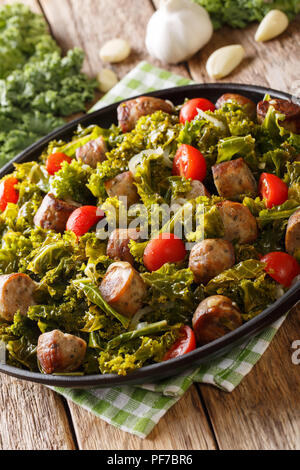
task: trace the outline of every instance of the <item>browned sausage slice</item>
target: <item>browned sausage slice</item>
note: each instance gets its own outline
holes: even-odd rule
[[[22,315],[26,315],[29,307],[35,304],[33,295],[36,287],[36,285],[28,275],[21,273],[12,273],[14,274],[2,275],[0,277],[0,317],[9,322],[13,321],[15,313],[19,310]]]
[[[256,104],[251,100],[243,95],[231,93],[226,93],[221,96],[216,103],[216,107],[217,109],[221,109],[225,104],[230,103],[235,103],[243,107],[251,119],[254,119],[256,115]]]
[[[58,199],[52,194],[48,193],[44,198],[41,205],[38,210],[34,218],[34,224],[41,227],[46,230],[51,230],[62,233],[65,231],[67,220],[74,210],[78,208],[78,205],[68,203],[62,200]]]
[[[299,209],[290,217],[288,223],[286,233],[285,242],[286,250],[289,254],[294,255],[296,251],[300,250],[300,209]]]
[[[272,99],[269,101],[262,101],[258,103],[257,108],[257,118],[259,123],[263,122],[265,118],[270,106],[272,105],[278,113],[282,114],[286,117],[284,121],[280,121],[280,125],[289,131],[298,134],[300,133],[300,106],[287,100],[281,99]]]
[[[212,171],[215,185],[220,196],[229,199],[233,199],[242,194],[255,194],[257,191],[257,183],[250,169],[242,158],[238,158],[238,159],[218,164],[212,167]]]
[[[225,296],[219,295],[215,295],[207,298],[200,303],[193,316],[192,322],[197,341],[201,345],[209,343],[221,337],[239,327],[242,325],[242,318],[241,313],[235,303],[233,303],[231,299]]]
[[[130,252],[129,245],[130,240],[138,240],[140,237],[140,232],[135,229],[131,228],[132,229],[115,229],[110,235],[107,247],[107,256],[113,259],[118,260],[125,261],[133,265],[134,263],[134,259]]]
[[[173,112],[173,106],[166,101],[158,98],[142,96],[136,99],[129,100],[124,102],[120,104],[117,111],[118,113],[118,117],[119,125],[124,133],[129,132],[134,128],[139,118],[146,115],[152,114],[159,110],[169,114]]]
[[[247,207],[240,203],[229,201],[224,201],[224,202],[217,204],[224,226],[225,232],[224,239],[232,242],[236,241],[241,244],[250,243],[256,240],[258,236],[258,229],[256,220]]]
[[[76,156],[77,160],[81,161],[86,164],[95,169],[97,167],[97,163],[103,162],[106,158],[107,147],[104,138],[101,136],[96,139],[89,142],[84,145],[76,150]]]
[[[53,331],[45,333],[39,336],[37,351],[37,357],[42,369],[44,373],[49,374],[55,373],[70,372],[76,371],[80,366],[84,359],[86,351],[86,342],[82,339],[76,336],[62,333],[60,330],[53,330]]]
[[[108,180],[105,184],[105,188],[107,192],[110,197],[116,197],[121,198],[119,197],[127,198],[127,206],[128,208],[135,203],[139,202],[139,197],[136,186],[134,184],[134,179],[132,173],[129,171],[117,175],[114,179]]]
[[[226,240],[218,239],[207,239],[198,243],[192,248],[189,259],[189,267],[194,275],[195,282],[199,284],[201,283],[206,284],[212,279],[223,271],[232,267],[235,263],[235,255],[232,243]]]
[[[142,306],[147,290],[147,288],[139,273],[127,262],[117,262],[112,264],[111,264],[106,273],[99,288],[102,296],[115,310],[127,317],[132,317]]]

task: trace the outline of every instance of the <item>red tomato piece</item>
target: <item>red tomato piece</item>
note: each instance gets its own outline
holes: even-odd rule
[[[279,283],[286,287],[290,287],[293,280],[296,276],[300,274],[300,266],[296,259],[292,256],[284,252],[271,252],[261,258],[261,262],[266,263],[265,271],[275,280]]]
[[[207,167],[205,158],[199,150],[187,144],[182,144],[179,148],[175,156],[173,163],[173,175],[178,176],[183,176],[188,179],[203,181],[205,179],[207,171]]]
[[[180,330],[181,337],[177,340],[166,354],[164,355],[163,360],[164,361],[178,357],[183,355],[189,352],[194,350],[196,347],[196,340],[195,335],[192,329],[189,326],[185,325]]]
[[[165,263],[174,263],[182,261],[186,255],[186,251],[185,246],[183,242],[180,238],[173,234],[169,233],[164,233],[155,238],[150,240],[144,252],[143,260],[146,267],[149,271],[155,271],[162,267]]]
[[[180,121],[183,125],[184,124],[191,121],[196,117],[198,113],[198,109],[199,109],[205,112],[210,111],[214,112],[216,108],[214,104],[210,101],[204,98],[196,98],[188,101],[184,104],[180,112]]]
[[[8,177],[0,183],[0,210],[3,211],[6,209],[8,203],[12,203],[16,204],[18,201],[19,196],[19,192],[15,189],[16,184],[18,184],[18,180],[14,177]]]
[[[67,222],[66,227],[66,231],[72,231],[78,237],[80,237],[86,233],[97,223],[104,218],[105,215],[103,211],[99,211],[97,207],[93,206],[82,206],[75,210],[70,216]]]
[[[267,173],[262,173],[259,182],[259,192],[261,196],[266,202],[266,207],[270,209],[271,208],[276,205],[280,205],[284,203],[288,198],[288,187],[280,178],[275,175]]]
[[[46,162],[46,168],[48,172],[50,175],[54,175],[56,172],[60,170],[63,162],[65,161],[71,164],[72,158],[67,155],[63,153],[58,153],[60,152],[49,155]]]

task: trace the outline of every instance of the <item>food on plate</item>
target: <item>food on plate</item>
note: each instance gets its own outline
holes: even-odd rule
[[[48,193],[44,198],[39,208],[34,217],[34,224],[46,230],[51,230],[62,233],[65,231],[67,222],[70,216],[75,210],[78,206],[73,203],[71,203],[58,199],[52,194]]]
[[[95,124],[85,128],[80,126],[68,142],[52,141],[37,161],[16,164],[13,172],[0,180],[0,338],[7,344],[7,364],[46,374],[82,375],[114,373],[124,375],[144,366],[176,358],[225,335],[261,313],[287,291],[298,278],[300,271],[300,133],[284,122],[299,113],[296,105],[266,96],[263,103],[268,103],[265,115],[256,116],[256,105],[246,96],[228,93],[219,98],[216,104],[200,96],[176,106],[155,97],[143,97],[123,103],[119,109],[119,125],[104,129]],[[278,105],[282,110],[293,110],[278,114]]]
[[[256,114],[256,104],[250,99],[244,96],[239,94],[229,93],[225,93],[217,100],[216,105],[215,105],[217,109],[221,109],[226,104],[232,104],[234,103],[238,105],[242,106],[244,111],[247,111],[247,113],[251,119],[254,119]]]
[[[13,274],[0,275],[0,317],[5,320],[10,322],[13,321],[14,315],[18,310],[22,315],[26,315],[29,307],[34,304],[34,298],[33,296],[36,286],[34,282],[27,274],[21,273],[11,273]]]
[[[105,187],[107,194],[111,197],[116,197],[121,198],[119,197],[127,198],[127,203],[128,207],[138,202],[139,202],[139,195],[136,188],[134,178],[130,171],[126,171],[109,180],[105,183]]]
[[[119,125],[123,132],[128,132],[132,130],[135,126],[140,117],[154,113],[156,111],[160,110],[167,113],[172,113],[173,107],[171,103],[161,99],[153,97],[149,97],[145,96],[130,100],[124,102],[119,105],[118,110],[118,119]]]
[[[122,61],[126,59],[130,55],[131,49],[129,42],[127,40],[120,38],[116,38],[108,41],[101,47],[100,52],[100,57],[102,61],[110,63],[117,63]]]
[[[12,177],[7,177],[7,178],[3,180],[0,184],[0,210],[3,211],[6,209],[8,203],[17,203],[19,198],[19,194],[16,188],[18,184],[18,180],[16,178]]]
[[[294,133],[299,134],[300,132],[300,108],[297,104],[283,99],[277,98],[278,99],[264,100],[258,103],[257,108],[257,118],[259,123],[262,123],[266,117],[269,109],[272,106],[280,116],[279,117],[282,127]]]
[[[299,209],[291,215],[288,221],[285,239],[285,247],[287,252],[291,255],[295,255],[298,251],[300,255],[300,209]]]
[[[250,243],[256,240],[258,236],[258,228],[256,218],[252,214],[248,207],[240,203],[227,200],[217,203],[217,207],[224,226],[224,239],[232,242],[236,241],[241,244]]]
[[[58,152],[52,154],[48,156],[46,163],[46,168],[49,174],[53,175],[61,169],[63,162],[71,163],[72,159],[67,155],[63,153]]]
[[[130,263],[124,261],[112,263],[107,270],[99,288],[101,294],[104,300],[118,312],[127,317],[131,317],[143,306],[143,300],[146,296],[147,288],[143,280],[138,272],[133,267]]]
[[[54,330],[40,335],[37,348],[37,358],[42,371],[47,374],[60,373],[76,371],[83,362],[86,351],[86,342],[82,339],[76,336],[68,334],[65,334],[58,330]]]
[[[230,268],[235,264],[235,251],[232,243],[223,239],[207,239],[195,244],[190,253],[189,260],[189,267],[194,275],[194,279],[197,284],[206,284],[217,275]]]
[[[284,32],[287,28],[289,24],[289,19],[283,11],[274,9],[268,12],[261,22],[256,32],[255,37],[256,42],[262,42],[270,40],[278,36]]]
[[[105,160],[106,156],[105,155],[107,151],[107,147],[104,138],[101,136],[96,139],[88,142],[84,145],[76,150],[76,156],[77,160],[79,160],[95,169],[98,163],[100,163]]]
[[[289,189],[286,183],[277,176],[273,174],[267,173],[262,173],[259,180],[259,192],[261,196],[266,202],[266,206],[270,209],[274,206],[280,205],[287,201],[288,197],[288,191]]]
[[[223,78],[227,76],[241,63],[245,56],[245,51],[242,45],[236,44],[233,45],[225,46],[214,51],[209,57],[207,61],[206,68],[208,74],[211,78],[215,79],[219,79]]]
[[[164,0],[158,9],[152,16],[148,22],[146,34],[146,46],[149,54],[165,63],[175,64],[183,61],[191,57],[207,43],[211,38],[213,31],[213,27],[209,16],[206,10],[200,6],[187,0]]]
[[[105,217],[104,212],[99,210],[96,206],[81,206],[74,210],[69,217],[66,224],[66,230],[74,233],[77,237],[81,237],[85,234],[101,220]]]
[[[221,295],[214,295],[207,298],[200,303],[195,312],[192,319],[193,329],[195,333],[198,344],[203,345],[215,340],[234,330],[242,325],[242,320],[241,313],[235,303],[228,297]]]
[[[233,199],[240,196],[242,194],[256,194],[257,190],[257,183],[250,169],[242,158],[239,158],[234,160],[218,164],[211,167],[215,185],[220,196],[226,198]]]
[[[134,265],[134,258],[130,252],[130,247],[129,245],[131,240],[136,241],[142,237],[139,230],[132,228],[130,229],[115,229],[111,234],[108,241],[106,253],[109,258],[116,260],[125,261],[133,265]]]
[[[175,156],[173,163],[173,175],[176,175],[184,177],[188,179],[197,180],[201,182],[205,179],[206,175],[207,169],[206,161],[202,153],[196,148],[186,144],[182,144],[179,148]]]
[[[261,260],[266,265],[265,269],[268,274],[274,279],[281,284],[286,287],[290,287],[293,281],[300,273],[300,266],[294,257],[284,252],[272,252],[264,256]]]
[[[180,113],[180,122],[184,125],[187,121],[190,122],[198,115],[199,109],[205,112],[206,111],[210,111],[214,112],[215,108],[215,106],[211,101],[204,98],[197,98],[189,100],[182,106]]]

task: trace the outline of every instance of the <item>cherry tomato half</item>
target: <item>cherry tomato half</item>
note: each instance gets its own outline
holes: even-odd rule
[[[190,122],[196,117],[198,113],[198,109],[199,109],[205,112],[210,111],[214,112],[216,108],[214,104],[210,101],[204,98],[196,98],[188,101],[184,104],[180,112],[180,122],[184,125],[187,121]]]
[[[300,274],[300,266],[296,259],[292,256],[284,252],[271,252],[261,258],[261,262],[266,263],[265,271],[275,280],[279,283],[286,287],[290,287],[293,280],[296,276]]]
[[[175,156],[173,163],[173,175],[178,176],[183,176],[188,179],[203,181],[205,179],[207,170],[206,160],[200,151],[193,147],[186,144],[182,144],[179,148]]]
[[[163,360],[164,361],[178,357],[183,355],[189,352],[194,350],[196,347],[196,342],[195,335],[192,329],[188,325],[184,325],[180,330],[181,337],[177,340],[166,354],[164,355]]]
[[[49,155],[46,162],[46,168],[48,172],[50,175],[54,175],[56,172],[60,170],[63,162],[65,161],[71,164],[72,158],[63,153],[58,153],[60,152]]]
[[[15,189],[15,185],[18,184],[18,180],[14,177],[8,177],[0,183],[0,210],[3,211],[6,209],[8,203],[12,203],[16,204],[18,202],[19,194],[17,190]]]
[[[275,175],[267,173],[262,173],[259,182],[259,192],[262,198],[265,199],[267,208],[272,208],[273,206],[283,204],[288,198],[288,187],[280,178]]]
[[[173,263],[182,261],[186,255],[185,245],[181,239],[175,235],[170,233],[164,233],[155,238],[149,241],[144,252],[143,260],[146,267],[149,271],[155,271],[162,267],[165,263]]]
[[[86,233],[97,223],[104,218],[105,215],[103,211],[98,211],[98,208],[94,206],[82,206],[75,210],[70,216],[67,222],[66,227],[66,231],[72,231],[78,237],[80,237]]]

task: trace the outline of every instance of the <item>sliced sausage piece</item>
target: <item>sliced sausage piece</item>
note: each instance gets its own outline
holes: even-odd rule
[[[132,266],[134,263],[134,259],[130,252],[129,245],[130,240],[136,240],[140,239],[140,233],[138,230],[131,228],[133,229],[115,229],[110,235],[107,247],[107,256],[115,260],[119,260],[129,262]]]
[[[95,169],[96,169],[98,163],[103,162],[106,158],[107,147],[104,138],[101,136],[96,139],[89,142],[84,145],[76,150],[76,156],[77,160],[81,161],[86,164]]]
[[[35,304],[34,299],[34,292],[36,288],[36,284],[27,274],[19,273],[12,273],[14,274],[2,275],[0,277],[0,317],[9,322],[13,321],[15,313],[19,310],[22,315],[26,315],[29,307]]]
[[[226,240],[218,239],[207,239],[198,243],[192,248],[189,259],[189,267],[194,275],[195,282],[199,284],[201,283],[206,284],[212,279],[223,271],[232,267],[235,263],[235,255],[232,243]]]
[[[87,345],[84,340],[76,336],[69,334],[65,334],[59,330],[53,330],[53,331],[45,333],[39,336],[37,350],[37,357],[43,372],[47,374],[67,372],[72,372],[77,370],[81,365],[84,359]]]
[[[135,203],[139,202],[139,197],[136,186],[134,184],[134,179],[132,173],[129,171],[117,175],[114,179],[108,180],[105,184],[105,188],[107,192],[110,197],[127,197],[127,206],[128,208]]]
[[[242,325],[242,318],[241,313],[236,304],[228,297],[220,295],[215,295],[207,298],[200,303],[193,316],[192,324],[198,344],[203,345],[211,342],[221,337],[239,327]]]
[[[285,242],[286,250],[289,254],[293,256],[294,255],[296,251],[300,250],[300,209],[298,209],[289,219],[286,232]]]
[[[193,180],[191,183],[191,190],[185,195],[185,199],[189,200],[194,199],[200,196],[205,196],[210,197],[210,193],[207,190],[203,183],[198,180]]]
[[[146,115],[152,114],[159,110],[169,114],[173,112],[173,106],[166,101],[158,98],[152,97],[143,96],[136,99],[129,100],[124,102],[120,104],[117,111],[118,117],[119,125],[124,133],[129,132],[134,128],[139,118]]]
[[[117,262],[110,265],[102,282],[99,288],[102,296],[116,311],[125,316],[132,317],[141,307],[147,291],[147,288],[139,273],[127,262]]]
[[[232,242],[236,241],[241,244],[250,243],[256,240],[258,236],[258,229],[256,220],[247,207],[240,203],[229,201],[225,201],[217,204],[218,209],[224,225],[225,232],[224,239]]]
[[[48,193],[44,198],[41,205],[38,210],[34,217],[34,224],[41,227],[46,230],[51,230],[62,233],[65,231],[67,220],[74,210],[78,208],[78,205],[68,203],[62,200],[58,199],[52,194]]]
[[[254,119],[256,115],[256,104],[251,100],[243,95],[230,93],[226,93],[221,96],[216,103],[216,107],[217,109],[221,109],[225,104],[230,103],[235,103],[241,106],[245,109],[245,111],[251,119]]]
[[[286,117],[284,121],[280,121],[280,125],[289,131],[300,135],[300,106],[287,100],[281,99],[272,99],[269,101],[262,101],[258,103],[257,108],[257,118],[259,123],[263,122],[265,118],[270,106],[272,105],[278,113],[282,114]]]
[[[187,192],[184,196],[185,197],[179,197],[171,200],[172,205],[176,204],[181,205],[190,200],[195,199],[198,197],[203,196],[210,197],[210,194],[206,188],[203,184],[203,183],[198,180],[195,180],[191,181],[191,190]]]
[[[255,194],[257,191],[257,183],[250,169],[242,158],[238,158],[238,159],[218,164],[212,167],[214,182],[220,196],[229,199],[233,199],[243,194]]]

